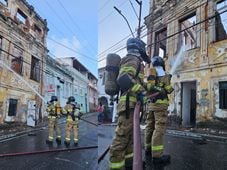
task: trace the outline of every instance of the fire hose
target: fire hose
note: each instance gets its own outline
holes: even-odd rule
[[[59,152],[73,151],[78,150],[82,150],[89,149],[98,148],[98,146],[96,145],[92,146],[79,147],[71,148],[65,148],[59,149],[45,150],[41,151],[27,152],[10,153],[4,154],[0,154],[0,158],[5,157],[21,156],[29,155],[42,154],[46,153]]]
[[[88,123],[93,125],[98,126],[98,124],[94,123],[83,118],[80,118],[80,120],[81,120]]]
[[[28,152],[24,152],[12,153],[0,154],[0,158],[5,157],[21,156],[26,155],[44,154],[45,153],[60,152],[73,151],[78,150],[82,150],[89,149],[98,148],[98,145],[94,145],[92,146],[78,147],[72,148],[68,148],[56,149],[48,150],[38,151]],[[82,118],[79,119],[84,120],[82,121],[86,122],[93,125],[97,126],[97,124]]]
[[[142,149],[141,144],[140,127],[140,109],[141,103],[138,101],[137,101],[134,112],[133,125],[133,153],[134,151],[133,158],[133,169],[136,170],[140,170],[144,169],[142,167]]]

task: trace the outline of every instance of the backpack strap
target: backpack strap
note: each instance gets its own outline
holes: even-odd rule
[[[135,74],[134,78],[137,78],[140,72],[141,67],[141,63],[140,62],[138,68],[137,66],[136,75]]]

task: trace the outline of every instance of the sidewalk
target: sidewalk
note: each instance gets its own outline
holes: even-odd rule
[[[36,126],[34,127],[27,126],[27,124],[23,123],[14,122],[10,123],[4,123],[0,125],[0,141],[18,136],[25,134],[28,134],[38,130],[42,129],[48,125],[47,117],[46,119],[45,117],[42,121],[38,122]]]
[[[210,140],[219,142],[223,142],[227,143],[227,123],[226,121],[214,120],[212,121],[200,122],[195,125],[195,127],[182,127],[179,122],[175,121],[175,124],[174,122],[170,123],[168,120],[167,133],[168,134],[181,136],[192,137],[204,140]]]
[[[195,127],[182,127],[181,125],[177,124],[170,124],[168,121],[168,124],[166,132],[167,135],[177,136],[181,136],[187,138],[193,138],[202,141],[208,140],[212,141],[221,142],[227,143],[227,122],[217,121],[218,120],[214,121],[211,121],[198,123]],[[117,126],[117,123],[108,123],[107,124],[106,122],[100,125],[104,126]],[[142,128],[140,129],[145,129],[145,123],[142,123],[140,127]]]

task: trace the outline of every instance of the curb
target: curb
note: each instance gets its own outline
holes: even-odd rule
[[[166,130],[166,134],[168,135],[175,136],[179,137],[179,136],[187,138],[191,138],[201,140],[205,140],[219,142],[227,143],[227,137],[222,136],[218,136],[209,134],[197,133],[192,132],[188,132],[176,130]]]
[[[13,138],[27,134],[38,131],[43,130],[44,130],[46,126],[45,126],[38,128],[25,131],[14,133],[15,134],[4,135],[0,137],[0,142],[2,142],[6,140],[8,140],[12,138]]]
[[[47,125],[44,125],[40,127],[34,127],[34,129],[23,131],[12,134],[0,136],[0,142],[3,142],[10,139],[20,136],[31,133],[38,131],[40,131],[46,129],[48,127],[48,123]],[[63,122],[62,120],[59,124],[65,123],[64,119]]]

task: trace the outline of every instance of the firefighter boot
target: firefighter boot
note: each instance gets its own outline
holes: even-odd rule
[[[74,139],[74,146],[77,146],[78,144],[78,139]]]
[[[153,164],[166,164],[170,163],[170,157],[171,159],[170,155],[162,155],[162,156],[157,158],[153,157]]]
[[[125,165],[125,170],[133,170],[133,166],[132,165],[128,166],[130,165],[126,166]]]
[[[147,149],[145,151],[145,156],[147,156],[151,157],[151,148]]]
[[[64,141],[64,143],[66,146],[67,148],[70,144],[70,142],[69,141]]]
[[[56,141],[59,146],[61,143],[61,138],[56,138]]]
[[[53,141],[49,140],[46,140],[46,144],[51,145],[53,144]]]
[[[149,153],[149,150],[146,150],[145,153],[145,166],[147,167],[151,167],[152,163],[152,161],[151,150]],[[150,168],[145,168],[148,169]]]

